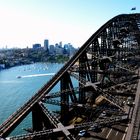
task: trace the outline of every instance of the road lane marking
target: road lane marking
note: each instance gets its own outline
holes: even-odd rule
[[[102,131],[103,133],[105,130],[105,128],[103,128]]]
[[[122,140],[124,140],[126,135],[126,133],[128,129],[128,127],[126,127],[125,132],[122,138]]]
[[[116,133],[116,137],[118,134],[118,130]]]
[[[112,130],[113,129],[111,129],[106,137],[106,140],[108,138]]]
[[[125,133],[122,138],[122,140],[124,140],[126,135]]]
[[[128,128],[128,126],[125,130],[125,134],[127,132]]]

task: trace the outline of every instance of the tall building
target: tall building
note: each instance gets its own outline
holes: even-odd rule
[[[71,56],[76,52],[76,49],[69,43],[67,44],[65,44],[64,47],[64,54],[68,54],[66,55]]]
[[[55,49],[54,45],[50,45],[49,48],[49,52],[51,55],[55,55]]]
[[[62,47],[62,42],[63,41],[59,42],[59,45],[61,49]]]
[[[37,49],[41,48],[41,44],[33,44],[33,49]]]
[[[57,55],[62,55],[63,53],[63,48],[59,45],[61,44],[56,43],[55,46],[55,50]]]
[[[50,40],[46,39],[44,41],[44,48],[47,52],[49,48],[49,41]]]

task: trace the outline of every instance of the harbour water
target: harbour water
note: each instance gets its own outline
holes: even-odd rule
[[[35,63],[35,64],[19,66],[4,70],[0,71],[0,124],[5,120],[14,112],[24,104],[29,99],[55,74],[63,65],[64,64],[50,63]],[[20,134],[25,132],[23,129],[31,127],[31,115],[30,113],[21,124],[13,131],[11,135]],[[56,89],[57,91],[57,87],[56,85]]]

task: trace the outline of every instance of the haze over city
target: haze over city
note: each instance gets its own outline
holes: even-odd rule
[[[0,0],[0,20],[1,18],[0,27],[0,48],[9,47],[7,48],[16,47],[24,48],[27,47],[32,47],[32,44],[39,43],[43,44],[44,39],[49,39],[49,44],[54,44],[61,41],[64,43],[71,43],[75,47],[81,47],[84,42],[99,28],[106,22],[111,18],[119,14],[130,13],[136,13],[140,12],[139,0],[105,0],[47,0]],[[136,10],[131,10],[134,6]]]

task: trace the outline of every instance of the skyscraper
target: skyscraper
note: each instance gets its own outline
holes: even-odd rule
[[[44,48],[47,52],[48,50],[49,44],[49,40],[47,39],[45,39],[44,42]]]

